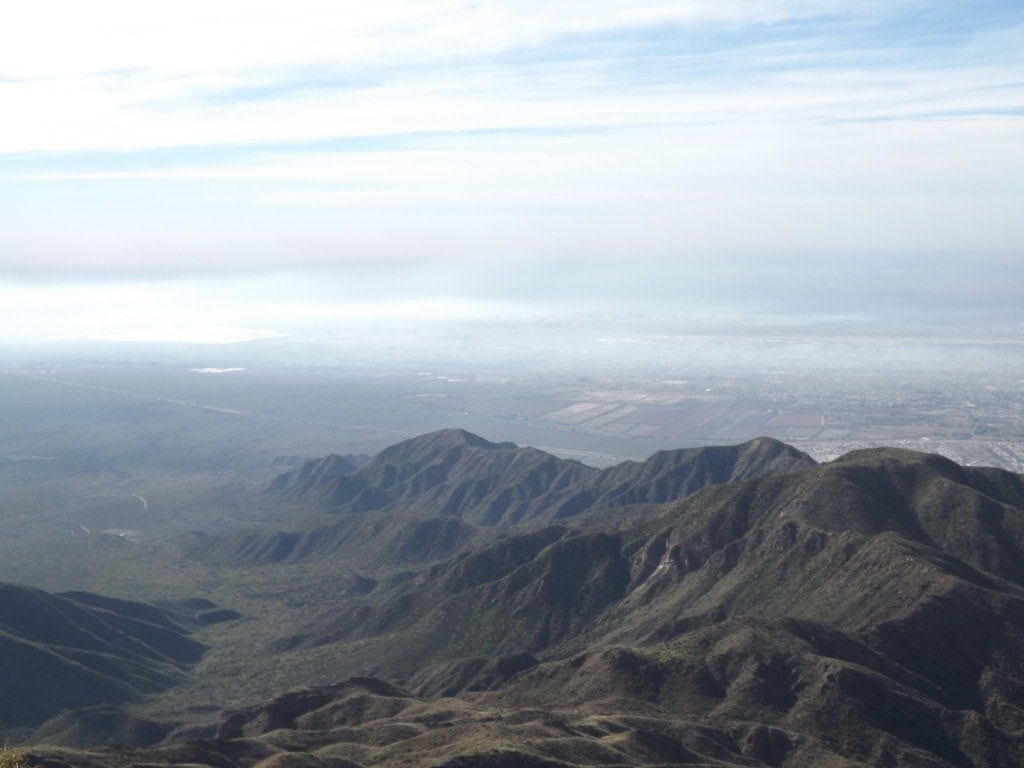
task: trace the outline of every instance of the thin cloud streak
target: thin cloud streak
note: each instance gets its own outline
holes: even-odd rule
[[[1024,87],[1018,67],[974,67],[951,70],[824,69],[770,73],[722,87],[718,81],[688,81],[614,89],[597,73],[551,72],[546,87],[492,75],[468,77],[456,82],[426,78],[378,87],[277,97],[225,106],[213,111],[200,108],[134,109],[108,98],[94,98],[77,84],[44,95],[12,85],[3,98],[13,114],[31,117],[0,128],[0,144],[8,152],[140,151],[159,147],[197,145],[258,145],[417,134],[469,133],[482,131],[591,130],[657,125],[669,128],[691,125],[928,119],[938,116],[1005,114],[1019,117],[1024,108]]]
[[[834,2],[598,3],[554,3],[516,10],[516,4],[484,5],[482,11],[463,3],[391,3],[352,15],[319,3],[282,14],[273,3],[234,15],[224,10],[182,9],[163,19],[140,15],[138,4],[112,4],[129,35],[97,31],[102,9],[76,21],[75,39],[50,41],[65,54],[50,60],[52,75],[0,83],[0,98],[13,118],[0,127],[0,153],[141,150],[154,147],[311,141],[334,137],[388,135],[402,132],[571,127],[738,119],[763,121],[766,102],[777,104],[774,119],[808,119],[786,111],[816,103],[818,113],[837,108],[843,118],[860,119],[892,108],[892,97],[910,96],[910,104],[940,100],[945,61],[924,70],[821,67],[837,46],[813,30],[796,51],[819,62],[759,73],[769,62],[755,58],[771,52],[727,43],[718,54],[699,56],[697,66],[686,50],[691,25],[713,41],[717,25],[768,25],[831,13],[850,20],[874,19],[887,4],[846,4]],[[544,61],[542,50],[556,50],[565,36],[664,30],[679,36],[675,53],[617,50],[614,38],[580,54],[580,59]],[[0,72],[10,78],[32,69],[38,48],[24,45],[43,18],[37,9],[20,27],[16,18],[0,41]],[[954,80],[972,79],[974,88],[995,88],[1019,80],[1019,60],[1004,69],[953,71]],[[496,65],[493,55],[525,47],[537,59]],[[840,86],[868,90],[859,105],[839,96]],[[823,102],[818,100],[825,77],[837,78]],[[623,82],[623,72],[641,62],[642,70]]]
[[[70,0],[41,0],[8,8],[0,39],[0,74],[7,78],[40,79],[76,73],[95,74],[152,72],[165,77],[203,73],[247,73],[327,62],[349,62],[360,67],[443,60],[542,45],[566,36],[663,25],[694,26],[713,24],[764,25],[834,16],[856,19],[886,17],[916,4],[912,2],[842,2],[838,0],[562,0],[558,2],[513,1],[481,3],[468,0],[379,0],[373,3],[341,3],[324,0],[294,0],[286,5],[272,0],[233,0],[136,3],[131,0],[97,0],[86,5]]]
[[[181,274],[374,261],[673,256],[683,260],[696,251],[943,248],[1011,251],[1024,245],[1018,214],[1024,200],[1024,20],[999,3],[776,1],[474,3],[451,0],[386,2],[369,5],[320,2],[27,4],[14,9],[0,33],[0,101],[8,118],[0,124],[0,271],[117,271]]]

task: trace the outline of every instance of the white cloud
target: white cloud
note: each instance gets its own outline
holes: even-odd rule
[[[1024,106],[1024,90],[1017,67],[978,66],[947,69],[835,68],[754,73],[724,85],[717,79],[688,78],[622,85],[591,64],[557,64],[531,67],[528,79],[521,71],[488,67],[439,75],[408,73],[394,81],[373,85],[271,94],[262,98],[220,103],[158,98],[158,91],[143,99],[104,78],[78,78],[0,84],[0,99],[13,119],[0,123],[0,152],[71,151],[124,151],[194,145],[255,145],[417,133],[531,129],[583,129],[645,125],[723,124],[909,118],[930,118],[940,113],[1001,111]]]
[[[663,24],[728,23],[770,23],[825,14],[870,15],[892,11],[910,3],[825,0],[589,0],[479,2],[475,0],[376,0],[372,3],[323,0],[216,0],[185,0],[141,3],[133,0],[96,0],[87,4],[71,0],[38,0],[7,7],[0,35],[0,74],[8,78],[38,78],[133,69],[151,70],[165,75],[211,72],[243,72],[250,69],[327,62],[359,64],[445,58],[540,44],[567,34]]]
[[[0,34],[0,202],[0,263],[26,269],[81,265],[179,270],[366,259],[521,258],[523,254],[570,255],[742,248],[1016,247],[1023,237],[1014,212],[1024,194],[1024,134],[1020,130],[1022,25],[919,51],[891,29],[888,46],[849,29],[870,29],[890,14],[921,3],[811,1],[494,2],[384,2],[27,3],[11,9]],[[766,25],[799,20],[769,35]]]
[[[0,31],[0,99],[7,117],[0,126],[0,153],[95,150],[128,151],[153,147],[293,141],[406,132],[608,125],[706,119],[708,93],[692,93],[685,82],[623,85],[607,77],[602,60],[557,61],[544,65],[490,63],[480,56],[548,44],[573,34],[615,32],[658,25],[769,23],[830,13],[853,15],[882,13],[902,4],[830,2],[826,0],[627,2],[620,0],[479,3],[466,0],[387,0],[373,3],[301,2],[186,2],[177,3],[101,2],[41,2],[21,4],[9,9]],[[741,88],[732,90],[732,112],[748,94]],[[318,78],[337,81],[335,87],[310,87]]]

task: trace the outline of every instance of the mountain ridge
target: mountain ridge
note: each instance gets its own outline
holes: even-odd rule
[[[4,679],[5,696],[0,697],[0,719],[8,726],[34,727],[61,710],[101,704],[120,704],[167,688],[183,677],[186,669],[199,661],[205,647],[190,637],[190,633],[151,606],[81,593],[51,594],[38,589],[9,584],[0,584],[0,678]]]
[[[224,545],[217,541],[201,541],[192,552],[208,557],[227,548],[229,561],[249,564],[299,560],[316,553],[373,549],[370,540],[381,533],[409,556],[399,561],[415,562],[450,553],[483,537],[476,535],[489,528],[535,527],[566,521],[584,514],[601,516],[627,506],[663,504],[706,486],[769,473],[796,471],[816,465],[811,457],[768,437],[733,446],[659,451],[643,462],[628,461],[603,471],[532,448],[523,448],[509,442],[493,443],[464,430],[442,430],[392,445],[350,473],[332,457],[309,460],[291,472],[279,475],[263,492],[285,502],[305,504],[332,514],[339,520],[310,530],[252,534]]]
[[[583,684],[581,706],[624,670],[648,668],[636,658],[653,650],[694,671],[677,680],[673,701],[682,696],[721,713],[759,712],[767,725],[793,731],[795,712],[842,711],[851,728],[833,745],[841,754],[857,750],[854,730],[874,734],[876,747],[905,754],[938,754],[941,765],[1014,765],[1009,756],[1024,748],[1024,684],[1016,660],[1024,656],[1024,593],[1016,567],[1024,548],[1024,507],[1019,476],[997,470],[965,468],[935,455],[877,450],[854,453],[809,469],[710,486],[660,508],[634,526],[618,531],[547,529],[549,534],[512,533],[483,549],[432,567],[421,579],[404,582],[391,592],[371,593],[310,629],[306,646],[337,643],[354,648],[370,643],[382,667],[421,680],[415,669],[431,665],[450,679],[473,679],[450,665],[462,659],[531,653],[539,661],[484,696],[519,706],[542,706],[543,694],[565,704],[565,693]],[[713,638],[737,660],[718,672],[702,667],[701,637]],[[911,720],[878,723],[866,714],[884,702]],[[978,740],[998,745],[999,760],[967,755]],[[661,690],[666,685],[638,672],[630,691]],[[573,659],[601,659],[615,647],[627,649],[607,666]],[[977,628],[978,637],[958,636],[958,627]],[[443,639],[452,623],[460,628],[458,638]],[[577,679],[584,667],[599,685]],[[644,709],[646,693],[627,707]],[[541,684],[562,674],[559,685]]]
[[[865,449],[819,465],[788,446],[764,439],[720,448],[659,452],[648,460],[600,470],[463,432],[440,432],[395,445],[353,472],[329,456],[321,466],[323,479],[358,478],[365,492],[393,499],[383,508],[334,508],[329,529],[347,542],[316,557],[267,559],[260,567],[262,583],[272,584],[276,567],[323,577],[306,593],[317,596],[307,612],[247,649],[262,666],[319,670],[318,681],[223,714],[201,726],[209,738],[127,753],[97,751],[77,764],[58,751],[37,750],[48,766],[93,765],[326,766],[628,766],[701,765],[790,768],[818,765],[848,768],[1018,768],[1024,748],[1024,477],[1001,470],[961,466],[940,456],[897,449]],[[359,549],[408,549],[392,559],[365,558],[363,572],[342,578],[342,568]],[[558,505],[586,490],[582,511],[558,516]],[[504,483],[513,488],[492,522],[483,513],[502,492]],[[316,552],[309,530],[285,549]],[[324,686],[338,666],[361,674]],[[316,464],[302,474],[304,491],[315,488]]]
[[[808,456],[772,438],[759,438],[734,446],[659,451],[644,461],[629,461],[600,470],[535,449],[508,442],[494,443],[461,429],[448,429],[416,437],[388,447],[353,471],[338,474],[336,457],[308,460],[297,469],[279,476],[265,491],[294,499],[327,502],[332,513],[355,512],[414,505],[438,516],[455,516],[479,525],[507,525],[544,516],[547,520],[573,516],[589,509],[641,503],[663,503],[708,484],[727,482],[763,473],[808,468],[816,463]],[[644,491],[637,491],[638,486],[651,486]]]

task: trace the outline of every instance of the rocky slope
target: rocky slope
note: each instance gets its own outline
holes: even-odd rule
[[[659,504],[675,500],[706,486],[759,476],[804,470],[816,464],[809,456],[767,437],[734,446],[662,451],[642,462],[626,462],[603,471],[510,443],[494,443],[462,430],[442,430],[396,444],[356,468],[338,455],[309,461],[275,478],[265,492],[285,503],[298,503],[337,514],[338,522],[288,532],[234,534],[192,544],[189,552],[200,557],[234,563],[271,564],[327,553],[349,557],[355,562],[417,563],[443,559],[473,541],[483,542],[509,527],[535,528],[588,514],[592,517],[634,505]]]
[[[391,499],[378,511],[339,504],[336,513],[363,526],[384,520],[438,521],[497,530],[486,542],[470,538],[450,557],[443,550],[402,572],[385,571],[361,586],[318,584],[326,608],[273,643],[261,664],[304,664],[329,649],[329,657],[373,670],[374,676],[301,690],[222,716],[202,739],[139,752],[35,750],[42,765],[375,766],[817,766],[923,768],[1018,768],[1024,747],[1024,477],[1000,470],[963,467],[939,456],[892,449],[861,450],[820,466],[772,440],[694,452],[670,452],[601,472],[465,434],[437,433],[390,449],[345,477]],[[489,524],[485,512],[513,479],[521,484]],[[585,510],[564,516],[554,510],[582,492]],[[637,516],[597,513],[634,505]]]
[[[337,456],[308,461],[292,472],[280,476],[266,489],[285,498],[312,501],[340,514],[382,509],[411,511],[430,516],[452,516],[476,525],[506,525],[535,520],[551,521],[571,517],[592,509],[604,509],[642,503],[665,503],[705,486],[758,476],[807,469],[815,464],[809,456],[779,442],[764,437],[741,445],[658,452],[644,462],[627,462],[602,471],[534,449],[509,443],[493,443],[465,431],[452,429],[423,435],[392,446],[353,470]]]
[[[153,606],[80,593],[54,594],[16,585],[0,584],[0,673],[4,694],[0,699],[0,721],[7,727],[33,727],[63,710],[100,704],[119,703],[167,688],[182,678],[186,669],[200,659],[204,646],[189,637],[190,633]]]
[[[692,717],[750,720],[814,740],[841,754],[875,765],[887,754],[896,764],[1011,765],[1024,748],[1024,580],[1024,487],[1020,476],[998,470],[966,468],[937,456],[885,449],[855,453],[813,469],[707,488],[625,530],[600,531],[553,527],[507,538],[433,568],[413,580],[367,595],[305,628],[291,642],[310,647],[334,643],[372,649],[381,669],[423,691],[456,692],[483,660],[529,654],[545,663],[527,666],[493,696],[515,707],[569,706],[607,711],[689,712]]]

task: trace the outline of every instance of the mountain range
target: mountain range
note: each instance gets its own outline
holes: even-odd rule
[[[281,692],[173,733],[168,740],[131,751],[38,747],[29,756],[40,765],[375,766],[860,766],[1008,768],[1024,764],[1024,477],[998,469],[961,466],[941,456],[888,448],[860,450],[823,464],[775,440],[759,439],[737,446],[659,452],[649,459],[600,470],[509,443],[492,443],[462,430],[445,430],[396,444],[357,467],[336,455],[306,462],[267,483],[265,501],[292,511],[290,528],[230,532],[181,540],[182,558],[222,573],[272,583],[277,573],[319,574],[317,600],[297,619],[251,647],[251,668],[313,669],[307,687]],[[10,587],[19,598],[102,616],[126,637],[106,652],[136,664],[151,658],[167,676],[137,685],[148,693],[190,674],[203,649],[168,611],[91,596],[58,596]],[[83,654],[56,617],[53,637],[7,616],[0,615],[4,639]],[[247,624],[229,621],[193,632],[207,645]],[[131,695],[102,691],[91,699],[53,706],[132,701]]]

